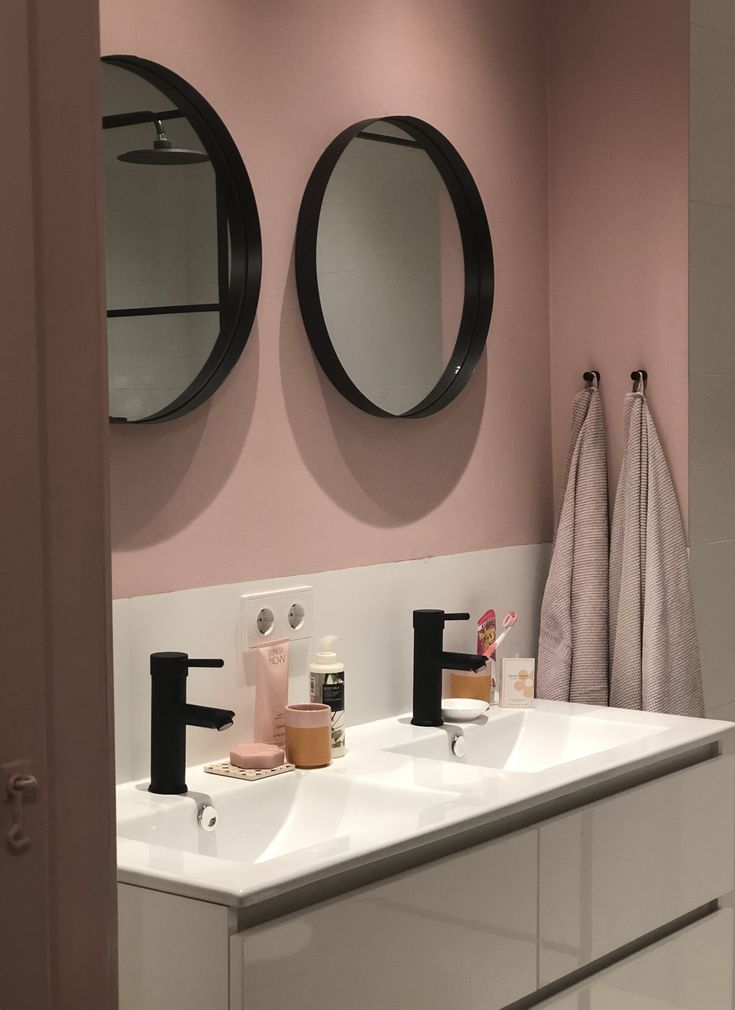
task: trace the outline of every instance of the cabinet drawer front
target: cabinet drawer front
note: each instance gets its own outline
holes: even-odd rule
[[[226,907],[131,885],[118,884],[119,1010],[228,1010],[228,957],[229,913]]]
[[[595,975],[572,989],[539,1005],[538,1010],[655,1010],[733,1010],[733,913],[728,908],[683,930],[612,967]]]
[[[541,825],[539,829],[539,983],[541,987],[733,889],[735,806],[734,757],[725,755],[627,791]]]
[[[289,1005],[304,1010],[347,1007],[351,1010],[402,1010],[411,1005],[427,1010],[446,1010],[446,1006],[460,1006],[465,1010],[497,1010],[536,988],[537,919],[537,832],[530,830],[447,858],[264,925],[244,931],[231,939],[232,1010],[281,1010]]]

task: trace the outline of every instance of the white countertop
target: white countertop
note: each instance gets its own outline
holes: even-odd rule
[[[578,705],[538,701],[527,711],[491,709],[482,722],[431,729],[413,727],[406,715],[348,729],[348,753],[325,769],[294,772],[252,783],[209,775],[199,766],[187,770],[187,796],[161,796],[148,793],[146,781],[118,786],[118,881],[240,907],[268,900],[302,885],[458,834],[537,806],[718,740],[735,750],[735,724]],[[206,801],[215,806],[219,819],[215,831],[207,834],[196,824],[197,809]],[[455,734],[466,735],[468,758],[452,758],[449,747]],[[483,759],[496,767],[468,762]]]

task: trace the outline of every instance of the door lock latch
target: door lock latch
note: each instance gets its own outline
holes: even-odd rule
[[[0,767],[4,781],[6,799],[11,805],[11,825],[7,833],[7,843],[12,850],[18,852],[26,850],[32,841],[25,831],[23,817],[23,803],[31,797],[38,787],[38,782],[35,776],[30,772],[30,763],[27,759],[8,763]]]

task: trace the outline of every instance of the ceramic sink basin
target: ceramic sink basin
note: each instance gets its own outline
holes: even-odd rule
[[[569,715],[534,709],[512,711],[496,711],[481,721],[463,726],[446,725],[440,729],[418,731],[419,735],[411,741],[389,748],[392,752],[405,754],[417,758],[428,758],[515,772],[536,773],[666,731],[667,725],[644,724],[599,718],[589,715]],[[465,737],[466,749],[462,743],[457,749],[454,741],[459,734]],[[454,753],[453,744],[460,756]]]
[[[151,797],[140,784],[140,811],[118,819],[118,837],[171,849],[256,865],[300,852],[318,850],[321,857],[349,852],[351,840],[366,829],[381,833],[413,827],[428,805],[443,803],[453,795],[441,790],[396,788],[328,773],[295,771],[261,782],[247,784],[210,776],[200,777],[222,786],[212,797],[194,790],[184,796]],[[197,820],[197,812],[205,802],[213,802],[217,813],[216,829],[211,833],[203,831]]]
[[[347,754],[323,769],[293,772],[251,783],[206,774],[201,765],[187,768],[188,795],[151,795],[147,780],[124,783],[117,788],[118,881],[245,909],[349,872],[370,876],[382,862],[397,872],[414,849],[424,854],[437,845],[451,845],[465,832],[489,831],[493,821],[521,811],[527,818],[533,808],[582,789],[595,789],[623,774],[661,763],[692,748],[726,745],[735,753],[735,728],[729,723],[536,700],[530,710],[492,709],[475,723],[449,724],[437,729],[412,726],[410,715],[395,716],[349,728]],[[216,808],[216,827],[208,832],[198,823],[197,815],[206,803]],[[463,757],[454,756],[451,743],[459,735],[467,750]]]

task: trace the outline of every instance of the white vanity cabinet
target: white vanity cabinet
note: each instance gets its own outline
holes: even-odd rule
[[[119,1010],[229,1010],[229,961],[228,938],[236,923],[236,917],[227,906],[120,883],[118,887]]]
[[[537,966],[537,831],[529,830],[487,843],[234,936],[231,941],[231,1010],[279,1010],[290,1006],[308,1010],[344,1007],[350,1010],[401,1010],[412,1005],[427,1010],[445,1010],[450,1006],[499,1010],[536,988]]]
[[[589,979],[538,1005],[538,1010],[731,1010],[733,1003],[733,914],[731,909],[723,909],[597,974]]]
[[[722,897],[733,903],[735,834],[735,756],[710,748],[656,769],[650,767],[639,784],[615,790],[615,779],[605,781],[597,793],[551,799],[536,822],[528,809],[520,829],[463,849],[458,835],[452,844],[460,850],[391,875],[389,859],[385,878],[328,898],[316,883],[311,904],[278,918],[261,905],[260,924],[243,927],[253,920],[247,909],[120,883],[120,950],[121,1010],[332,1010],[401,1010],[418,1005],[424,1010],[497,1010],[542,1007],[546,1010],[733,1010],[733,912],[717,904]]]
[[[543,986],[733,890],[735,823],[733,784],[735,758],[726,754],[601,800],[539,825],[539,986]]]

